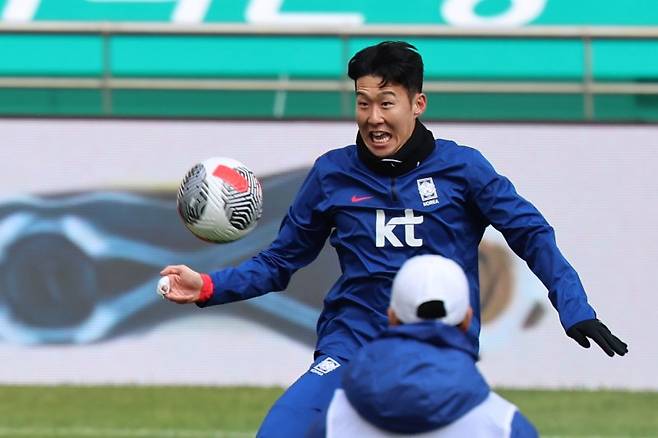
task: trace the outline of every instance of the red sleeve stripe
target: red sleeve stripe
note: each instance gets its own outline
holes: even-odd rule
[[[200,295],[197,302],[206,302],[212,297],[214,289],[214,285],[211,277],[207,274],[201,274],[202,280],[203,280],[203,284]]]

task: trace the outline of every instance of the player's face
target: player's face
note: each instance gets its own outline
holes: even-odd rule
[[[382,78],[368,75],[357,79],[356,84],[356,118],[360,134],[367,148],[377,157],[387,157],[398,151],[410,137],[414,129],[416,118],[423,113],[426,107],[426,96],[421,93],[415,93],[412,97],[403,85],[389,83],[382,87]]]

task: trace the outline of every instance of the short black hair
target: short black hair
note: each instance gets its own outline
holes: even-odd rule
[[[402,41],[385,41],[376,45],[365,48],[356,53],[348,63],[348,77],[355,81],[361,77],[370,75],[383,78],[382,86],[392,83],[401,85],[407,89],[410,94],[422,92],[424,67],[422,59],[415,46]]]

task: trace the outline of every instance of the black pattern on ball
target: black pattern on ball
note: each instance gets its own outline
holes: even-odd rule
[[[208,199],[208,185],[206,181],[206,174],[205,167],[201,164],[197,164],[186,174],[180,187],[177,198],[177,205],[178,211],[185,223],[193,225],[199,221],[206,207]]]
[[[262,212],[262,191],[259,183],[254,174],[247,169],[242,167],[238,167],[233,169],[246,179],[248,183],[248,190],[241,192],[237,191],[230,185],[226,183],[222,183],[222,195],[226,201],[224,206],[225,212],[230,224],[237,229],[241,231],[246,229],[261,218]]]

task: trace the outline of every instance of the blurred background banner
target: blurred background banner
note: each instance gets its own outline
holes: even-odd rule
[[[0,0],[0,115],[15,116],[135,117],[347,120],[353,117],[353,91],[345,76],[347,62],[357,50],[385,39],[406,40],[417,46],[424,58],[426,69],[425,92],[442,105],[429,105],[427,119],[484,121],[488,120],[642,122],[658,122],[658,3],[652,0],[607,1],[527,0],[417,0],[412,8],[400,9],[398,1],[327,1],[275,0],[227,1],[193,0]]]
[[[0,383],[95,383],[288,385],[311,363],[315,323],[324,295],[339,273],[333,250],[327,246],[316,262],[296,275],[287,291],[240,303],[203,309],[164,302],[154,293],[159,270],[167,264],[186,263],[203,272],[238,263],[268,245],[313,160],[327,150],[352,143],[357,129],[353,122],[337,122],[0,119],[4,145],[0,151],[0,309]],[[658,264],[658,202],[658,126],[429,122],[436,137],[449,138],[480,149],[500,172],[510,177],[522,194],[534,202],[557,230],[558,244],[579,272],[598,315],[631,345],[629,356],[610,360],[596,347],[586,351],[566,337],[540,283],[494,231],[488,230],[480,250],[483,321],[481,366],[492,384],[514,387],[602,387],[658,390],[658,351],[653,340],[655,321],[654,267]],[[191,165],[216,154],[238,159],[254,170],[263,183],[265,208],[259,227],[243,240],[227,245],[212,245],[196,239],[185,229],[175,210],[175,193],[180,179]]]
[[[418,24],[473,25],[483,24],[507,26],[542,25],[652,25],[658,23],[658,4],[651,0],[628,0],[624,2],[609,0],[582,0],[577,2],[560,0],[415,0],[412,7],[401,9],[395,0],[315,0],[311,2],[302,0],[234,0],[230,1],[208,0],[0,0],[0,10],[4,21],[130,21],[186,23],[208,23],[219,22],[240,23],[325,24],[329,23],[348,24]]]

